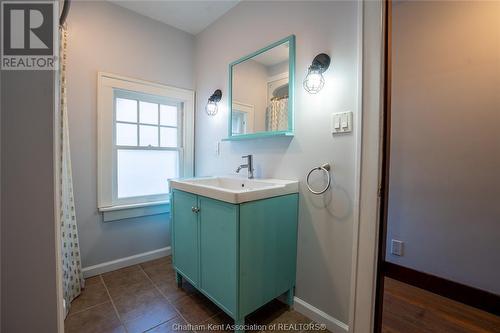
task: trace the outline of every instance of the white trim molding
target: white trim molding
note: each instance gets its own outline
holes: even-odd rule
[[[355,231],[352,277],[351,282],[350,328],[353,333],[373,332],[374,326],[375,297],[376,292],[379,216],[379,194],[382,154],[381,149],[382,137],[383,93],[384,79],[383,75],[384,55],[384,2],[380,0],[374,1],[363,1],[362,22],[361,28],[362,38],[362,116],[361,167],[359,207],[359,224]]]
[[[355,194],[353,200],[353,215],[354,219],[353,228],[352,247],[351,276],[349,310],[349,322],[348,324],[352,331],[356,331],[354,322],[356,301],[355,296],[357,288],[356,279],[358,269],[357,265],[359,240],[360,216],[361,214],[360,210],[362,173],[363,143],[364,132],[363,129],[365,118],[363,112],[363,96],[364,92],[363,87],[364,66],[363,62],[364,46],[363,42],[364,30],[364,2],[358,0],[357,5],[357,20],[358,24],[357,47],[357,112],[355,114],[355,128],[357,129],[355,137],[356,154],[355,165]]]
[[[168,193],[136,197],[119,198],[117,193],[116,150],[116,144],[113,133],[115,124],[114,113],[114,101],[117,96],[133,96],[137,99],[151,100],[155,102],[175,103],[183,111],[179,116],[183,123],[179,128],[181,134],[178,147],[143,147],[139,149],[172,150],[178,151],[180,160],[179,171],[179,177],[192,177],[194,173],[194,106],[195,94],[193,90],[184,89],[103,72],[97,72],[97,78],[98,151],[97,204],[98,210],[116,210],[116,206],[122,206],[126,204],[148,203],[168,200]]]
[[[236,101],[232,101],[232,107],[233,111],[238,112],[242,112],[247,114],[247,116],[245,120],[246,122],[245,130],[245,134],[254,132],[254,105],[244,103]]]
[[[166,247],[142,253],[127,257],[122,258],[83,268],[82,271],[85,279],[86,278],[94,276],[112,271],[129,266],[138,264],[167,256],[171,254],[171,246]]]
[[[170,203],[159,202],[158,203],[152,204],[148,203],[143,205],[140,204],[136,207],[128,207],[128,208],[121,206],[120,208],[116,208],[104,211],[102,209],[101,211],[103,218],[103,222],[109,222],[131,218],[147,216],[165,214],[170,212]]]
[[[161,205],[169,205],[170,201],[168,200],[164,200],[166,201],[148,202],[144,203],[132,204],[118,205],[110,207],[105,207],[99,208],[99,212],[107,212],[119,210],[123,210],[130,209],[147,207]]]
[[[341,321],[329,315],[321,310],[317,308],[297,297],[294,297],[294,310],[304,315],[318,323],[325,324],[328,330],[334,333],[345,333],[349,332],[349,326]]]
[[[170,200],[165,201],[151,202],[135,204],[119,205],[114,206],[110,207],[99,208],[99,212],[102,213],[103,218],[103,222],[110,222],[130,218],[146,216],[162,214],[170,212]]]

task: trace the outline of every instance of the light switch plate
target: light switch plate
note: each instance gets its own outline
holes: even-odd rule
[[[353,117],[353,113],[350,111],[346,111],[348,112],[333,113],[331,117],[331,128],[332,134],[345,133],[352,132],[353,120],[352,122]]]

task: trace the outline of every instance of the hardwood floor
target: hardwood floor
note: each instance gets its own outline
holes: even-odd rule
[[[470,333],[474,332],[489,333],[500,333],[500,317],[429,292],[398,281],[390,278],[385,277],[382,332],[387,333],[426,333],[430,332],[443,333]]]

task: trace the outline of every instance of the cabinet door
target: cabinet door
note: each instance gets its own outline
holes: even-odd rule
[[[221,307],[231,314],[235,315],[236,305],[237,239],[238,221],[238,214],[239,206],[203,197],[199,197],[200,209],[200,248],[201,264],[200,285],[202,290],[215,302]]]
[[[198,272],[199,259],[198,255],[199,251],[198,242],[198,213],[194,212],[192,208],[197,206],[197,196],[189,193],[174,190],[172,201],[172,221],[173,225],[172,229],[173,259],[174,268],[183,275],[194,285],[198,285]]]

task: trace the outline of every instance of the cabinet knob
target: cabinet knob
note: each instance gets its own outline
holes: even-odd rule
[[[201,210],[197,207],[192,207],[192,212],[197,213]]]

